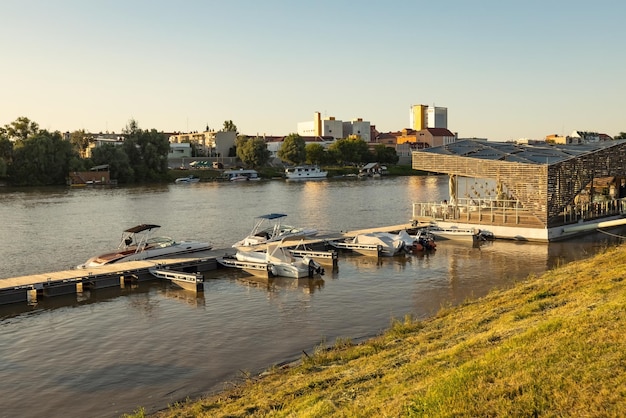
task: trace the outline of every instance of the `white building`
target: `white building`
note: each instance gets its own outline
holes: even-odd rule
[[[447,108],[441,107],[429,106],[427,112],[427,128],[443,128],[447,129]]]
[[[197,149],[202,155],[211,157],[220,156],[224,157],[229,155],[229,149],[234,146],[237,134],[231,131],[206,131],[202,132],[181,133],[169,136],[169,141],[171,144],[190,143],[194,143]]]
[[[353,120],[349,122],[344,122],[343,126],[343,130],[345,137],[356,136],[360,137],[363,141],[367,142],[371,142],[371,127],[370,122],[364,121],[360,118]]]
[[[410,127],[415,130],[418,131],[428,128],[442,128],[447,129],[447,108],[423,105],[411,105],[409,119]]]
[[[191,144],[187,142],[183,143],[170,143],[170,149],[168,155],[168,159],[177,159],[184,158],[192,156]]]
[[[366,142],[370,142],[370,122],[364,121],[360,118],[348,122],[344,122],[333,117],[327,117],[322,119],[319,112],[315,112],[313,121],[302,122],[298,123],[297,130],[298,135],[305,137],[333,137],[335,140],[347,138],[353,135],[357,135]]]

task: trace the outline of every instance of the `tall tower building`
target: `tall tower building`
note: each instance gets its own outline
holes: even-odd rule
[[[427,119],[427,105],[412,105],[410,111],[410,125],[411,129],[418,131],[423,129],[427,127],[426,121]]]
[[[410,127],[417,131],[427,128],[443,128],[447,129],[447,108],[423,105],[412,105],[410,112]]]

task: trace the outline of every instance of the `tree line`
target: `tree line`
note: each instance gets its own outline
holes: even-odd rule
[[[25,117],[20,117],[14,121],[0,128],[0,177],[17,186],[38,186],[66,184],[69,172],[84,171],[98,165],[109,165],[111,178],[117,179],[119,183],[148,182],[163,181],[167,180],[167,156],[169,152],[169,140],[166,135],[155,130],[141,130],[135,120],[130,120],[123,132],[124,140],[120,146],[108,144],[93,148],[91,158],[80,158],[93,139],[93,135],[82,131],[76,131],[68,135],[63,135],[58,131],[52,132],[39,128],[38,124]]]
[[[167,181],[169,144],[168,136],[154,129],[142,130],[136,121],[131,119],[122,131],[123,140],[120,145],[106,144],[92,148],[90,158],[82,157],[95,138],[94,134],[80,130],[64,134],[41,129],[37,123],[25,117],[19,117],[14,121],[0,128],[0,178],[16,186],[66,185],[69,172],[86,171],[95,166],[108,164],[111,178],[121,183],[135,183]],[[366,142],[358,138],[339,139],[326,148],[319,143],[306,144],[304,138],[295,133],[286,136],[277,156],[288,164],[355,165],[375,161],[394,165],[399,159],[394,149],[378,143],[371,151]],[[254,168],[264,167],[272,156],[263,138],[238,135],[234,146],[228,156],[236,156],[244,165]],[[230,120],[226,120],[222,130],[237,132],[237,126]]]
[[[359,138],[349,138],[336,140],[326,148],[318,143],[306,144],[305,139],[297,134],[293,133],[285,137],[277,155],[279,159],[290,164],[297,165],[301,164],[334,165],[342,166],[349,165],[358,165],[370,162],[379,162],[385,164],[394,164],[398,162],[399,158],[394,148],[387,147],[383,144],[377,144],[371,151],[366,142]],[[269,162],[271,155],[263,139],[240,136],[236,142],[236,155],[244,164],[254,167],[261,167]]]

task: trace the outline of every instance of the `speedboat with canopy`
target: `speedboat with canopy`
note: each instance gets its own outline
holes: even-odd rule
[[[317,229],[299,228],[288,225],[282,224],[282,220],[288,215],[279,213],[271,213],[257,217],[254,226],[249,235],[232,245],[233,248],[256,246],[273,242],[279,241],[286,237],[297,236],[309,237],[317,234]]]
[[[178,254],[189,253],[211,249],[212,245],[206,242],[188,241],[187,240],[177,241],[169,237],[159,236],[153,236],[155,230],[161,226],[152,224],[141,224],[124,230],[120,242],[116,250],[92,257],[83,264],[76,267],[80,269],[97,267],[120,262],[132,261],[149,259],[162,256]]]

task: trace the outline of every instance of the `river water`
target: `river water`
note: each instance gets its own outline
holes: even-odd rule
[[[149,412],[165,408],[168,404],[222,389],[269,366],[296,359],[321,344],[332,344],[336,338],[362,339],[376,335],[407,314],[426,319],[442,306],[484,295],[495,287],[506,287],[529,276],[576,259],[587,257],[618,241],[600,233],[576,241],[548,245],[498,241],[476,248],[469,244],[440,242],[435,253],[378,259],[341,253],[337,271],[329,271],[319,280],[284,279],[258,280],[236,270],[218,270],[205,276],[204,291],[196,295],[155,281],[121,289],[105,289],[71,296],[41,299],[36,306],[0,306],[0,417],[116,417],[142,406]],[[256,216],[272,212],[286,213],[289,225],[317,228],[321,233],[400,224],[410,221],[412,202],[447,199],[447,176],[426,176],[361,180],[340,179],[306,182],[267,181],[233,184],[217,183],[101,188],[0,189],[0,279],[69,268],[100,252],[117,246],[122,230],[140,223],[162,224],[160,235],[213,242],[215,248],[227,248],[249,232]]]

